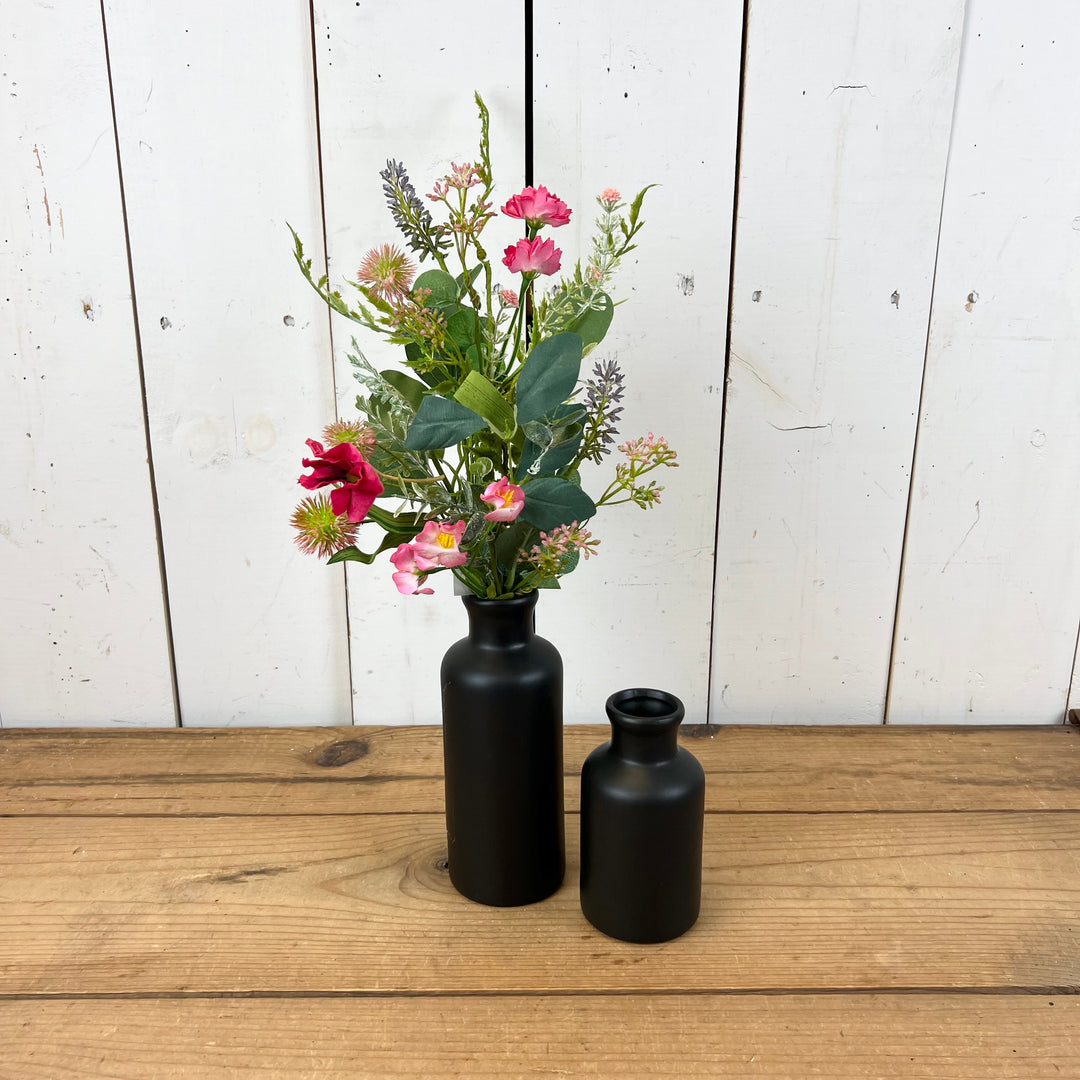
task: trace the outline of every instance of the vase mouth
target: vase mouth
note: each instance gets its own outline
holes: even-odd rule
[[[606,709],[609,719],[625,729],[644,731],[667,730],[678,725],[685,716],[685,708],[680,699],[667,691],[649,688],[629,688],[614,693],[607,699]]]
[[[538,598],[537,591],[526,594],[503,599],[490,599],[478,597],[471,593],[461,595],[460,599],[467,608],[489,608],[513,606],[524,607],[535,605]]]

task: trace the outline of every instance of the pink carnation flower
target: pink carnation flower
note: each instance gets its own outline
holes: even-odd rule
[[[421,532],[412,541],[411,546],[418,569],[422,571],[428,571],[443,567],[451,568],[463,565],[468,559],[467,553],[460,549],[459,545],[467,524],[462,519],[452,525],[444,522],[428,521]]]
[[[350,443],[340,443],[325,451],[321,443],[308,439],[306,443],[315,457],[302,459],[302,467],[314,469],[312,474],[298,478],[298,483],[310,491],[335,483],[343,485],[330,492],[330,503],[334,514],[346,516],[349,523],[363,521],[375,500],[383,491],[383,486],[375,470],[367,463],[358,449]]]
[[[524,506],[524,493],[522,488],[509,482],[508,477],[504,476],[499,481],[490,483],[479,498],[495,507],[492,511],[484,515],[485,520],[496,522],[509,522],[515,520]]]
[[[610,187],[604,189],[599,196],[599,201],[609,207],[613,206],[619,202],[621,198],[620,192],[616,189]]]
[[[563,201],[543,187],[530,187],[525,188],[520,194],[514,196],[501,208],[503,213],[513,218],[523,219],[530,228],[539,228],[545,225],[556,227],[567,224],[570,219],[571,211]]]
[[[542,240],[538,237],[531,240],[521,239],[515,245],[505,248],[503,262],[512,273],[552,275],[560,269],[562,252],[554,246],[553,240]]]

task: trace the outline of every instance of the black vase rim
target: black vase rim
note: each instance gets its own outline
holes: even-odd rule
[[[636,687],[619,690],[608,697],[605,707],[609,720],[623,729],[642,733],[667,731],[678,726],[686,715],[683,702],[675,695],[660,689]]]
[[[478,597],[474,595],[464,595],[460,597],[466,608],[476,607],[481,609],[501,607],[526,607],[536,604],[538,597],[537,591],[526,594],[502,599],[491,599]]]

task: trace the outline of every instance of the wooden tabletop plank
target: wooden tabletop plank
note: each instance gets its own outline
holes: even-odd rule
[[[112,731],[0,730],[0,815],[81,814],[259,814],[271,805],[280,814],[441,812],[441,733],[437,727],[295,728],[291,729]],[[708,775],[707,804],[709,811],[1028,810],[1080,810],[1080,728],[1069,725],[1041,728],[922,728],[722,727],[686,726],[682,742],[700,758]],[[567,807],[576,809],[578,772],[585,755],[608,736],[606,725],[567,726],[565,736]]]
[[[420,1077],[424,1080],[515,1080],[553,1076],[585,1080],[665,1080],[669,1077],[798,1080],[816,1076],[840,1080],[1059,1080],[1080,1075],[1080,997],[832,994],[791,996],[473,997],[262,1000],[0,1001],[0,1080],[79,1080],[106,1075],[116,1080],[239,1080],[242,1076],[269,1080],[383,1080]]]
[[[561,891],[544,903],[513,910],[474,905],[453,892],[445,868],[445,834],[441,815],[181,818],[26,818],[0,827],[0,994],[41,994],[259,992],[652,991],[1075,988],[1080,970],[1080,816],[1076,811],[903,814],[713,814],[706,821],[703,911],[697,926],[677,942],[637,947],[605,938],[585,923],[578,906],[576,819],[568,818],[569,874]]]

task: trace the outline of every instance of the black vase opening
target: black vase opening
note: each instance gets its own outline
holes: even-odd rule
[[[448,871],[455,889],[471,900],[493,906],[525,905],[544,899],[560,888],[565,870],[563,810],[563,666],[555,646],[535,634],[534,621],[537,593],[506,600],[485,600],[470,596],[461,597],[469,619],[469,633],[446,652],[441,668]]]
[[[678,728],[684,716],[684,705],[673,695],[660,690],[636,688],[621,691],[608,698],[605,709],[612,726],[612,739],[591,752],[583,764],[581,780],[581,907],[589,922],[609,936],[635,943],[659,943],[682,935],[697,921],[700,908],[705,775],[697,759],[677,743]]]

